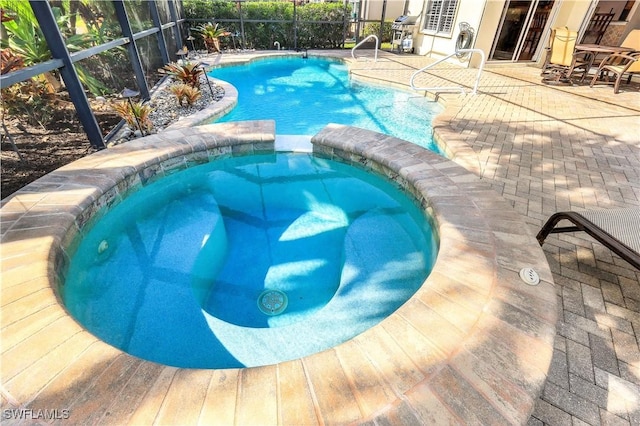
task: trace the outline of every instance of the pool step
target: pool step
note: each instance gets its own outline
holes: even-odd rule
[[[289,135],[277,134],[275,140],[275,147],[276,151],[304,152],[312,152],[311,135]]]

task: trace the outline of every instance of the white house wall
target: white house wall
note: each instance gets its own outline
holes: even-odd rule
[[[383,0],[368,0],[361,3],[362,5],[362,18],[368,20],[379,20],[383,10],[384,2]],[[394,20],[403,14],[406,0],[387,0],[385,10],[385,21]]]
[[[589,10],[591,0],[572,0],[574,1],[565,0],[561,2],[556,18],[552,23],[553,27],[568,27],[570,30],[579,31],[586,16]]]
[[[408,6],[411,15],[420,14],[421,18],[414,34],[414,45],[416,54],[441,58],[454,52],[457,38],[460,31],[459,26],[460,22],[467,22],[476,31],[472,47],[482,49],[488,57],[498,28],[506,0],[460,0],[455,20],[454,30],[450,36],[430,35],[421,30],[425,4],[427,0],[410,0]],[[550,27],[566,27],[578,31],[587,15],[591,4],[591,0],[556,0],[555,12],[552,12]],[[480,60],[478,56],[474,55],[469,62],[472,67],[477,66]],[[548,33],[543,36],[541,43],[546,46],[548,38]],[[544,54],[540,54],[537,63],[541,64],[544,60]]]
[[[415,54],[432,56],[437,58],[446,56],[454,52],[458,35],[460,31],[459,25],[462,21],[468,23],[474,30],[478,37],[478,30],[482,17],[486,0],[462,0],[459,5],[456,14],[454,27],[451,35],[431,35],[422,30],[424,16],[424,12],[426,1],[422,0],[410,0],[409,5],[410,15],[420,14],[419,26],[417,26],[414,42]],[[502,0],[499,1],[503,4]]]

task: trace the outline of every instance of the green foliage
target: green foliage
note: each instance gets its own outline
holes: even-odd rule
[[[290,2],[254,2],[244,3],[242,8],[243,14],[243,18],[247,20],[254,20],[273,21],[280,20],[289,22],[246,22],[244,27],[246,44],[246,48],[265,49],[274,49],[274,41],[278,41],[282,47],[293,47],[293,4]]]
[[[207,38],[216,38],[228,35],[228,31],[223,27],[219,27],[219,23],[213,24],[215,23],[207,23],[196,26],[192,29],[199,33],[202,37]]]
[[[25,66],[29,66],[49,60],[52,56],[40,27],[30,7],[24,8],[24,2],[0,0],[0,6],[3,10],[12,15],[13,19],[1,23],[10,37],[0,40],[0,46],[4,48],[10,48],[13,53],[23,59]],[[66,48],[73,53],[95,45],[97,41],[93,33],[80,34],[70,33],[70,16],[64,14],[60,8],[54,6],[52,10],[58,26],[65,39]],[[94,77],[80,65],[76,64],[76,70],[83,84],[93,93],[97,95],[104,94],[109,90],[103,83]],[[51,76],[46,76],[47,79],[52,80]]]
[[[48,46],[32,11],[28,11],[23,15],[15,15],[13,20],[3,22],[4,28],[8,32],[9,36],[7,40],[2,40],[2,47],[10,47],[14,53],[22,56],[27,66],[28,66],[51,59],[51,55]],[[65,36],[65,43],[69,51],[74,52],[94,45],[95,39],[91,34],[69,34],[65,31],[68,27],[69,16],[63,15],[59,8],[52,8],[53,13],[59,28]]]
[[[150,117],[152,110],[151,106],[140,102],[116,101],[111,103],[111,107],[119,116],[123,118],[131,129],[138,129],[138,122],[142,128],[141,131],[149,131],[154,127]]]
[[[184,15],[190,19],[198,19],[211,20],[215,17],[222,19],[232,19],[237,18],[237,14],[236,3],[229,1],[194,0],[185,0],[183,4]]]
[[[33,13],[30,5],[27,1],[21,0],[0,0],[0,9],[2,9],[4,15],[6,15],[14,17],[18,16],[30,19],[33,24],[37,26],[37,21]]]
[[[370,22],[365,24],[362,33],[362,38],[363,38],[369,35],[375,35],[380,37],[380,22]],[[379,41],[382,43],[387,42],[391,42],[393,36],[393,32],[392,27],[393,22],[388,21],[383,23],[383,28],[382,39]]]
[[[219,19],[238,19],[238,10],[237,5],[234,1],[217,0],[212,1],[208,1],[209,8],[211,9],[213,13],[210,17],[215,17]],[[243,3],[243,10],[244,6],[248,3]]]
[[[348,9],[346,10],[342,3],[310,3],[298,8],[299,21],[321,21],[316,23],[303,23],[299,24],[298,35],[298,46],[306,48],[338,48],[342,45],[344,34],[343,18],[346,20],[350,13]],[[324,23],[322,21],[337,21],[340,23],[334,24]]]
[[[282,47],[294,48],[294,7],[292,1],[248,1],[242,3],[241,7],[245,33],[246,48],[265,49],[273,49],[275,40],[279,42]],[[341,46],[343,41],[344,23],[350,15],[351,7],[340,2],[307,3],[296,6],[297,31],[298,40],[297,47],[302,48],[336,48]],[[239,10],[233,1],[184,0],[183,4],[186,18],[193,22],[204,19],[222,21],[229,19],[239,20]],[[239,23],[225,23],[225,27],[233,34],[237,33],[241,30]],[[334,21],[337,23],[326,23],[326,21]]]
[[[16,116],[24,117],[29,124],[39,125],[44,129],[51,120],[55,112],[55,100],[48,92],[46,80],[30,80],[28,81],[15,84],[1,91],[0,96],[2,99],[2,109],[9,114]]]
[[[30,10],[24,15],[14,15],[12,20],[6,21],[2,23],[9,36],[7,39],[0,40],[2,48],[10,48],[14,54],[21,56],[26,66],[28,66],[51,59],[51,54],[44,38],[38,26],[32,11]]]

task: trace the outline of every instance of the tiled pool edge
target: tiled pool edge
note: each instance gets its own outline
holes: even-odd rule
[[[95,339],[68,317],[51,290],[57,261],[50,246],[70,238],[64,227],[87,220],[81,211],[104,194],[110,201],[145,179],[186,166],[186,161],[203,162],[211,155],[228,153],[229,146],[238,151],[272,149],[273,124],[253,122],[210,126],[166,132],[87,157],[46,176],[3,203],[2,288],[2,382],[7,395],[26,408],[69,409],[74,421],[114,420],[133,423],[149,418],[169,423],[173,415],[183,423],[206,422],[211,415],[223,424],[226,419],[244,423],[278,423],[320,423],[357,422],[382,416],[392,421],[412,415],[417,421],[492,422],[525,423],[544,382],[550,362],[555,331],[556,297],[544,255],[510,206],[484,183],[452,162],[406,142],[372,132],[331,125],[314,138],[318,153],[370,166],[415,189],[415,195],[427,194],[427,208],[433,209],[441,236],[439,260],[425,287],[403,308],[383,323],[339,347],[299,360],[261,368],[237,370],[186,370],[160,366],[128,356]],[[534,266],[544,281],[535,288],[520,282],[517,272],[521,266]],[[445,268],[440,258],[454,260]],[[12,406],[5,396],[3,407]],[[192,396],[185,400],[186,388]]]

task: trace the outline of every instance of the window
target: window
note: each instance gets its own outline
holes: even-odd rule
[[[431,33],[446,34],[450,35],[453,29],[455,13],[458,0],[429,0],[426,7],[424,26],[424,30],[425,30]]]

